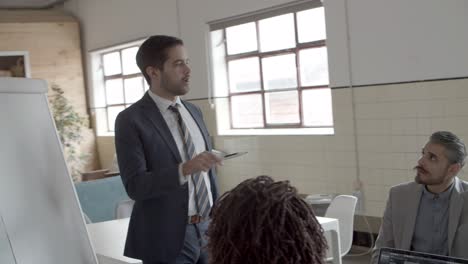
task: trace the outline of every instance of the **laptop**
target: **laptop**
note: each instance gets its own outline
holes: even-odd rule
[[[432,254],[405,250],[390,248],[381,248],[380,251],[378,264],[414,264],[418,263],[431,264],[443,264],[464,263],[468,264],[468,259],[463,259],[452,257]]]

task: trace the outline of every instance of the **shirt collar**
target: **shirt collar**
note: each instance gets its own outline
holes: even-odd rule
[[[453,182],[448,189],[441,193],[437,194],[431,193],[431,192],[427,190],[427,186],[424,186],[423,191],[423,195],[426,195],[428,198],[433,199],[437,199],[435,198],[446,200],[444,199],[449,199],[451,193],[453,189],[455,184]]]
[[[169,100],[159,96],[151,91],[152,90],[148,90],[148,93],[149,95],[153,100],[159,109],[161,113],[163,113],[168,110],[169,106],[178,104],[181,105],[182,105],[181,101],[179,96],[178,95],[174,101]]]

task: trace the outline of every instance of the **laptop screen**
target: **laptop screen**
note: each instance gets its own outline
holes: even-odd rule
[[[391,248],[381,248],[378,263],[381,264],[411,264],[415,263],[434,264],[462,263],[468,264],[468,259],[461,259],[447,256],[435,255],[426,253],[410,251],[403,250]]]

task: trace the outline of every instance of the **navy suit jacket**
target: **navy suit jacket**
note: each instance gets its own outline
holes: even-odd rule
[[[187,222],[188,208],[188,183],[180,185],[178,167],[182,160],[172,135],[161,113],[152,98],[146,93],[140,100],[123,111],[117,116],[115,126],[115,142],[118,161],[122,180],[129,197],[136,201],[134,206],[130,220],[124,254],[129,257],[151,261],[173,262],[182,249]],[[207,150],[211,151],[212,147],[208,131],[204,123],[200,109],[193,104],[183,101],[184,105],[197,123],[205,141]],[[217,199],[218,193],[215,172],[212,168],[209,173],[213,201]]]

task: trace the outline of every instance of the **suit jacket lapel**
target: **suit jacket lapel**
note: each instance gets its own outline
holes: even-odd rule
[[[182,160],[175,141],[159,109],[156,105],[152,98],[146,93],[142,99],[141,102],[144,109],[143,114],[147,116],[150,119],[153,126],[164,139],[167,145],[178,162],[182,162]]]
[[[211,142],[209,138],[209,134],[206,127],[205,128],[204,122],[202,118],[197,112],[191,104],[187,104],[186,102],[182,101],[181,101],[184,105],[195,121],[201,132],[205,142],[205,146],[207,150],[211,150],[212,149]]]
[[[404,230],[402,240],[402,249],[410,249],[413,234],[420,201],[423,190],[423,185],[416,185],[416,188],[410,192],[407,198],[407,205],[403,205],[406,210],[406,220],[404,224]]]
[[[459,220],[463,205],[463,200],[460,194],[464,191],[461,183],[457,176],[454,179],[454,188],[452,191],[450,198],[449,212],[448,235],[447,240],[448,238],[449,255],[451,252],[452,244],[454,239],[457,228],[458,228]]]

